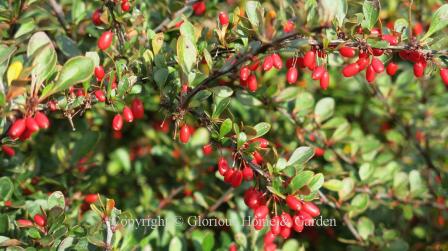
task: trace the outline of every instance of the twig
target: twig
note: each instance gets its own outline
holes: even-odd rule
[[[114,232],[112,229],[112,227],[109,219],[107,218],[105,219],[106,229],[106,243],[105,250],[112,250],[112,249],[111,245]]]
[[[348,218],[348,214],[346,214],[343,216],[343,220],[344,222],[347,226],[350,231],[353,235],[358,241],[358,242],[363,243],[362,237],[360,236],[358,232],[353,225],[349,217]]]
[[[185,12],[190,9],[190,6],[195,3],[199,1],[197,0],[189,0],[191,1],[186,1],[185,6],[180,9],[174,13],[175,14],[171,17],[168,17],[163,20],[154,30],[154,32],[159,33],[157,32],[163,31],[166,29],[168,24],[173,20],[180,16]]]
[[[60,4],[55,1],[57,0],[50,0],[48,1],[52,9],[55,13],[58,20],[61,25],[66,33],[69,34],[69,31],[66,25],[65,19],[65,15],[62,8]]]

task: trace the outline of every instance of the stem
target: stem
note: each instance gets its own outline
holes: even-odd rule
[[[165,18],[154,30],[155,33],[162,32],[160,31],[164,31],[168,28],[167,26],[171,21],[177,18],[190,9],[190,6],[199,1],[197,0],[187,0],[184,6],[176,12],[174,14],[171,18],[169,17]]]

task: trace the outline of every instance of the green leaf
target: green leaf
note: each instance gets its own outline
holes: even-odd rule
[[[65,200],[64,196],[61,191],[56,191],[51,194],[48,199],[48,206],[50,209],[56,206],[64,209],[65,207]]]
[[[409,178],[410,190],[411,194],[415,197],[423,197],[423,196],[428,190],[428,189],[424,181],[421,176],[419,171],[415,170],[412,170],[409,174]]]
[[[298,87],[288,87],[284,89],[275,97],[276,102],[285,102],[293,99],[296,98],[300,90]]]
[[[371,177],[374,172],[374,170],[373,166],[369,163],[364,163],[359,169],[359,173],[358,171],[361,180],[366,180],[370,177]]]
[[[448,4],[444,4],[434,13],[431,19],[431,24],[428,30],[422,39],[423,40],[425,40],[431,36],[435,33],[446,27],[448,24]]]
[[[332,116],[333,116],[335,107],[335,102],[333,98],[327,97],[318,101],[314,111],[316,123],[320,123],[328,119]]]
[[[236,93],[236,99],[241,103],[244,105],[253,106],[259,106],[263,104],[261,101],[249,94],[238,91]]]
[[[195,45],[191,40],[184,36],[180,36],[178,39],[177,44],[177,52],[178,62],[181,66],[183,71],[187,74],[191,72],[192,68],[196,62],[197,58],[197,51]]]
[[[314,97],[311,93],[307,92],[303,92],[299,93],[295,101],[295,105],[293,111],[294,114],[296,114],[301,117],[306,115],[310,113],[312,110],[314,106],[315,102]]]
[[[237,148],[240,149],[247,141],[247,136],[244,132],[240,132],[238,135],[237,142]]]
[[[257,1],[247,1],[246,4],[246,14],[249,20],[249,21],[254,28],[258,28],[260,22],[258,16],[260,12],[261,4]]]
[[[231,119],[227,118],[228,119],[224,120],[220,127],[220,137],[223,137],[227,135],[232,129],[232,124],[233,124]]]
[[[368,206],[370,199],[368,195],[364,193],[359,193],[361,194],[357,194],[352,200],[350,205],[351,209],[359,212],[362,212],[366,210]]]
[[[169,250],[172,251],[182,251],[182,244],[181,240],[177,237],[173,237],[175,238],[171,239],[169,246]]]
[[[187,20],[189,19],[183,18],[184,21],[179,30],[180,30],[180,34],[191,41],[195,43],[196,43],[195,30],[195,29],[192,23]]]
[[[202,128],[197,129],[193,135],[189,143],[191,146],[196,147],[202,146],[208,143],[209,141],[209,132],[206,128],[200,127]]]
[[[14,190],[14,186],[10,178],[8,177],[1,177],[0,180],[0,200],[1,200],[5,201],[10,199]]]
[[[314,172],[307,170],[305,171],[299,172],[291,181],[288,187],[292,193],[294,193],[301,188],[309,183],[312,179],[314,175]]]
[[[156,70],[154,74],[154,80],[159,88],[162,89],[164,86],[168,78],[169,73],[167,69],[165,68],[161,68],[157,70]]]
[[[339,199],[342,201],[346,200],[351,197],[354,189],[355,183],[353,179],[349,177],[342,179],[342,187],[338,192]]]
[[[33,57],[36,52],[41,49],[45,46],[51,45],[51,41],[49,37],[43,32],[38,32],[34,34],[33,34],[30,39],[28,43],[27,50],[27,55],[29,58]]]
[[[45,96],[41,96],[41,100],[42,100],[51,95],[69,88],[69,87],[82,82],[86,81],[90,79],[93,73],[94,69],[94,64],[92,60],[88,57],[83,56],[79,56],[70,59],[65,63],[60,73],[57,81],[54,88]]]
[[[336,11],[336,19],[338,23],[338,26],[341,27],[343,26],[344,22],[347,12],[347,0],[335,0],[334,3]]]
[[[211,88],[211,90],[216,96],[224,98],[229,97],[233,94],[233,90],[230,87],[226,86],[218,86]]]
[[[379,0],[365,0],[363,6],[363,12],[365,20],[362,24],[363,28],[369,29],[370,30],[374,27],[378,20],[380,9],[380,5]]]
[[[342,181],[336,179],[332,179],[324,182],[323,187],[331,191],[333,191],[338,192],[341,188],[342,190],[343,185]]]
[[[369,218],[365,217],[360,217],[360,218],[357,223],[357,229],[360,236],[365,240],[367,240],[369,236],[374,234],[375,227],[374,224]]]
[[[216,105],[214,110],[212,114],[212,119],[217,119],[225,109],[226,109],[230,102],[231,99],[230,96],[219,101],[220,102]]]
[[[18,29],[14,36],[14,38],[18,38],[24,35],[33,31],[36,27],[34,20],[30,20],[22,24],[21,25],[19,29]]]
[[[254,126],[254,128],[256,131],[257,132],[255,137],[253,138],[257,138],[262,136],[269,132],[271,125],[270,124],[265,122],[261,122]]]
[[[291,166],[296,164],[298,165],[302,165],[309,161],[314,155],[314,152],[312,148],[303,146],[298,148],[292,153],[287,163],[288,166]]]
[[[324,175],[321,173],[317,173],[319,174],[314,175],[310,182],[309,182],[308,186],[312,192],[320,189],[324,183]]]
[[[70,38],[65,35],[60,35],[56,36],[56,43],[64,55],[68,57],[73,57],[81,55],[81,52],[77,46],[77,44]]]

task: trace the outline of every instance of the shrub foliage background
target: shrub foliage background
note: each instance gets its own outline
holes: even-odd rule
[[[447,248],[447,197],[448,78],[441,69],[448,67],[447,46],[448,5],[442,1],[348,1],[344,0],[264,1],[147,1],[8,0],[0,2],[0,136],[2,148],[0,155],[0,246],[13,250],[53,249],[64,250],[151,248],[155,250],[226,250],[235,243],[240,250],[263,249],[265,229],[260,231],[240,224],[251,212],[243,201],[243,193],[253,184],[277,202],[275,209],[287,208],[283,200],[288,193],[319,205],[323,218],[336,218],[336,227],[309,227],[285,241],[277,238],[277,248],[284,250],[322,249],[381,250],[442,250]],[[393,61],[399,68],[395,74],[380,73],[369,80],[363,72],[347,79],[341,69],[356,60],[341,57],[338,49],[345,46],[372,53],[372,48],[384,52],[376,56],[386,65]],[[217,172],[217,162],[222,155],[232,164],[232,158],[247,161],[255,173],[255,179],[233,189]],[[14,141],[8,131],[17,119],[36,115],[37,110],[47,115],[52,124],[48,128]],[[301,57],[313,48],[318,55],[317,62],[329,72],[329,88],[312,79],[312,71],[298,66]],[[178,216],[186,220],[190,215],[233,220],[231,227],[192,227],[187,224],[175,224]],[[144,103],[144,115],[116,130],[115,118],[126,106],[133,107],[137,97]],[[157,218],[167,219],[166,226],[153,229],[120,224],[122,219]],[[247,87],[239,83],[240,68],[259,59],[260,67],[252,73],[257,82]],[[283,68],[266,71],[260,69],[266,58],[274,52],[283,58]],[[113,32],[111,47],[96,42],[107,31]],[[424,76],[417,77],[415,57],[424,58]],[[298,80],[286,78],[291,62],[299,71]],[[187,144],[181,143],[178,138],[187,130],[193,133]],[[270,142],[266,149],[253,141],[262,136]],[[98,82],[95,67],[104,67],[105,76]],[[47,215],[43,227],[33,217],[37,214]],[[223,10],[231,20],[226,24],[217,14]],[[255,151],[264,158],[260,163],[251,162]],[[208,143],[213,149],[211,155],[202,149]],[[99,193],[100,199],[89,205],[89,199]],[[97,90],[104,91],[104,97],[98,97]]]

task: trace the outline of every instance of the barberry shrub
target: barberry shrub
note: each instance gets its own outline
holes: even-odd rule
[[[448,5],[441,0],[426,1],[372,0],[297,1],[139,0],[19,0],[0,2],[0,246],[9,250],[306,250],[445,250],[448,246],[447,209],[448,89],[448,54],[447,47]]]

